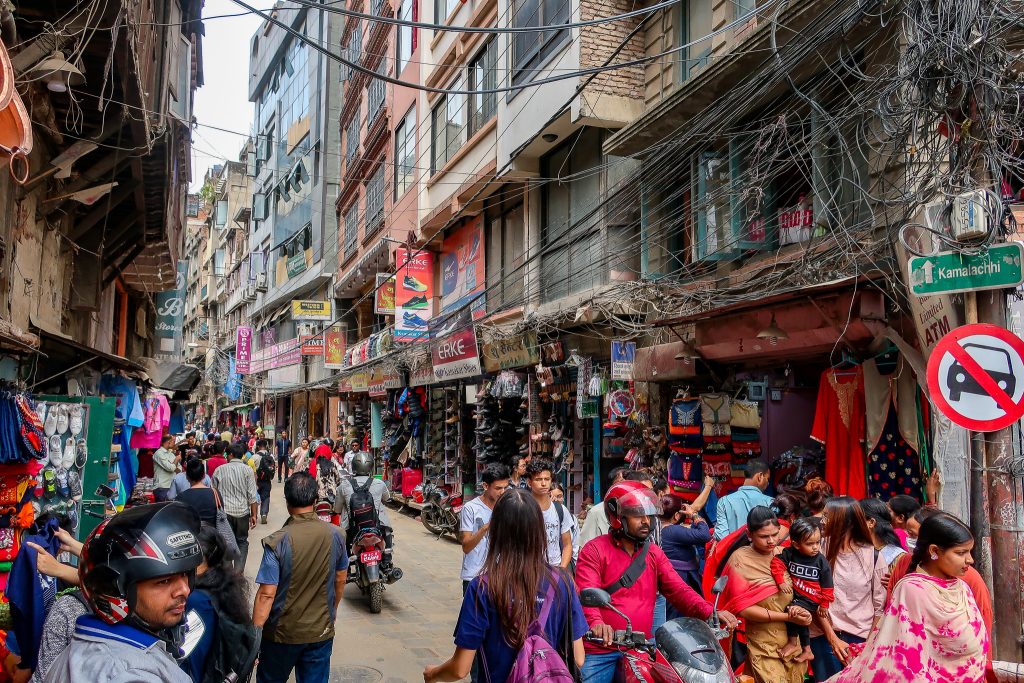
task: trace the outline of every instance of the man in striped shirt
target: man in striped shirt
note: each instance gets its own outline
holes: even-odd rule
[[[226,453],[228,459],[226,464],[216,469],[212,479],[213,487],[218,492],[228,519],[234,533],[239,549],[239,556],[235,562],[235,567],[243,572],[248,550],[248,539],[249,531],[256,526],[259,498],[254,470],[243,461],[247,448],[242,444],[231,444]]]

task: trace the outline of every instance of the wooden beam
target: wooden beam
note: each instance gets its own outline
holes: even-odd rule
[[[126,199],[132,196],[135,189],[140,183],[136,181],[128,181],[113,189],[109,195],[98,200],[89,213],[79,219],[75,220],[70,239],[76,241],[89,230],[102,220],[112,209]]]
[[[110,273],[105,276],[103,280],[101,289],[105,289],[116,277],[122,273],[125,266],[129,263],[145,249],[145,244],[139,243],[111,268]]]

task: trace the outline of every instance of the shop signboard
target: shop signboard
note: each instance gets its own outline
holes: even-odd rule
[[[611,380],[633,381],[633,371],[636,354],[636,346],[635,342],[628,342],[614,339],[611,343]]]
[[[998,431],[1012,424],[1024,416],[1024,340],[1005,328],[989,324],[974,324],[956,328],[940,340],[928,361],[927,377],[932,399],[939,410],[954,423],[967,429],[982,432]]]
[[[477,345],[477,339],[474,325],[469,325],[441,338],[431,341],[431,352],[434,378],[439,382],[449,381],[469,377],[474,377],[481,374],[481,368]]]
[[[434,301],[434,254],[423,250],[410,251],[400,247],[396,251],[397,269],[395,279],[395,342],[413,342],[427,340],[429,333],[429,322],[432,316]]]
[[[294,300],[291,302],[292,316],[293,320],[299,320],[308,321],[312,320],[319,321],[332,321],[332,302],[329,300]]]
[[[300,339],[292,339],[279,343],[270,345],[252,355],[251,368],[251,373],[256,373],[296,364],[301,361]]]
[[[240,326],[236,328],[236,369],[239,374],[249,374],[251,371],[251,364],[252,356],[251,351],[253,331],[252,327],[248,326]]]
[[[331,329],[324,332],[325,347],[324,354],[324,367],[328,369],[340,369],[344,367],[344,359],[346,347],[345,338],[345,331],[342,329]]]
[[[157,345],[153,357],[162,360],[181,360],[183,345],[183,326],[188,260],[179,260],[177,264],[175,288],[169,291],[155,293],[154,298],[156,313],[155,334]]]
[[[351,392],[367,392],[368,388],[369,374],[367,371],[359,371],[361,372],[354,373],[350,376],[351,388]]]
[[[271,369],[268,374],[267,388],[278,389],[293,386],[300,384],[299,372],[301,367],[300,365],[292,365]]]
[[[502,370],[535,365],[540,362],[536,331],[531,331],[511,338],[484,343],[482,357],[483,369],[487,372],[496,372]]]
[[[482,218],[478,215],[469,220],[448,235],[443,241],[440,257],[441,281],[441,311],[446,312],[462,307],[472,302],[473,319],[478,319],[485,314],[484,293],[486,288],[485,261]]]
[[[371,369],[368,373],[367,390],[370,396],[377,397],[382,396],[386,396],[389,389],[396,389],[402,387],[402,379],[398,371],[394,369],[378,366]]]
[[[378,315],[385,315],[394,316],[396,307],[395,302],[396,291],[395,286],[395,275],[387,273],[378,273],[376,276],[376,283],[374,303],[374,312]]]
[[[975,255],[949,251],[922,257],[914,257],[909,260],[909,273],[911,292],[918,296],[927,296],[935,294],[1010,288],[1015,288],[1024,282],[1024,245],[1015,242],[992,246],[983,253]]]
[[[301,356],[324,356],[324,350],[325,340],[323,334],[315,335],[303,335],[301,338]]]
[[[299,251],[299,252],[288,258],[286,262],[286,270],[288,278],[294,277],[305,271],[307,267],[305,251]]]
[[[435,378],[432,365],[427,361],[415,366],[410,372],[409,377],[409,386],[414,387],[431,385],[435,382]]]
[[[338,389],[340,393],[349,393],[353,391],[352,386],[351,377],[342,377],[339,381]]]

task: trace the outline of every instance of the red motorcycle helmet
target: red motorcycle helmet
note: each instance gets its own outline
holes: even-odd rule
[[[659,499],[653,490],[645,486],[642,482],[634,481],[623,481],[611,486],[606,495],[604,505],[611,529],[613,534],[619,534],[629,536],[626,532],[623,517],[649,517],[661,514],[662,509]],[[647,539],[632,539],[641,542]]]

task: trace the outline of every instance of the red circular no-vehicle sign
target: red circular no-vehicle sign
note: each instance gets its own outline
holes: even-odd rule
[[[991,324],[974,324],[956,328],[940,340],[928,360],[927,380],[932,399],[939,410],[955,424],[974,431],[989,432],[1005,428],[1024,416],[1024,340],[1008,330]]]

